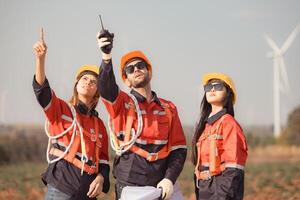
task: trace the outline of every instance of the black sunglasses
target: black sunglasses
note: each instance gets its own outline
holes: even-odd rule
[[[222,83],[218,83],[212,82],[214,83],[209,83],[205,85],[204,86],[204,90],[205,92],[209,92],[210,91],[214,88],[215,91],[222,91],[224,87],[224,84]]]
[[[131,74],[134,72],[135,67],[140,70],[145,68],[148,69],[147,66],[147,64],[143,61],[139,61],[141,62],[137,62],[136,64],[131,65],[127,65],[124,70],[124,71],[126,75]]]

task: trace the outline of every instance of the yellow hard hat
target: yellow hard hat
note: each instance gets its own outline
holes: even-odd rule
[[[89,71],[93,72],[98,75],[99,75],[99,67],[95,65],[84,65],[80,67],[77,72],[75,78],[77,79],[80,74],[85,71]]]
[[[125,65],[129,62],[128,61],[132,60],[134,58],[139,58],[143,60],[147,63],[148,67],[148,70],[151,74],[152,72],[152,66],[150,62],[143,52],[138,50],[134,50],[136,51],[132,51],[128,53],[123,56],[122,55],[121,62],[120,72],[122,80],[125,81],[126,77],[125,73],[124,72]]]
[[[234,97],[233,95],[233,103],[235,103],[237,98],[237,94],[236,89],[234,83],[230,77],[225,74],[221,73],[208,73],[203,76],[202,81],[203,85],[206,85],[210,80],[214,79],[218,79],[223,81],[232,89]]]

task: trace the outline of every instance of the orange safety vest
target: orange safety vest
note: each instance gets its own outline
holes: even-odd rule
[[[48,153],[58,157],[63,157],[67,161],[71,163],[78,168],[90,174],[98,173],[99,169],[99,162],[108,162],[107,141],[107,136],[106,132],[105,127],[100,119],[96,116],[88,117],[90,116],[84,116],[76,111],[76,118],[77,122],[80,126],[85,125],[82,129],[82,137],[78,125],[77,129],[73,131],[73,127],[67,133],[56,139],[52,139],[49,137],[49,142],[51,142],[52,147],[48,149]],[[70,127],[72,126],[72,121],[75,119],[72,119],[73,114],[70,108],[66,102],[58,98],[52,90],[52,98],[48,106],[44,109],[49,125],[47,128],[47,132],[49,132],[49,136],[53,137],[59,135]],[[68,152],[65,152],[59,149],[53,147],[52,143],[56,143],[60,146],[65,148],[69,146],[72,140],[72,135],[75,134],[73,142],[70,147]],[[81,160],[76,158],[76,154],[81,157]],[[93,163],[90,165],[86,162]],[[86,142],[81,142],[83,140]]]
[[[149,152],[138,146],[134,144],[133,144],[129,150],[134,153],[135,153],[151,162],[161,159],[165,158],[170,154],[171,150],[171,143],[167,142],[165,146],[159,151],[155,153]],[[131,138],[131,133],[130,135],[131,130],[134,126],[133,125],[137,115],[135,106],[132,100],[130,100],[130,101],[127,105],[128,110],[126,120],[124,133],[124,141],[119,140],[117,137],[116,133],[114,133],[114,138],[118,145],[120,145],[129,142]],[[162,106],[168,119],[169,130],[171,130],[172,119],[173,115],[171,110],[168,104],[163,102],[162,101]],[[147,138],[143,140],[146,144],[155,144],[158,142],[155,140]],[[171,134],[168,134],[168,141],[172,141],[171,140],[170,138]]]
[[[94,147],[95,156],[92,161],[93,165],[89,166],[91,165],[86,164],[88,158],[81,157],[83,158],[81,159],[85,159],[84,162],[75,157],[76,153],[78,152],[80,148],[81,140],[78,128],[75,134],[74,142],[72,143],[68,153],[63,157],[65,160],[71,163],[81,170],[83,166],[83,171],[87,172],[89,174],[93,174],[98,173],[99,169],[99,161],[100,157],[99,152],[101,149],[102,145],[99,136],[99,123],[97,117],[93,116],[93,119],[95,127],[95,133],[91,138],[92,141],[95,142],[95,149]],[[49,153],[58,157],[62,156],[64,152],[62,150],[52,147]],[[80,125],[81,123],[81,118],[79,113],[77,113],[76,117],[79,123]],[[85,130],[83,130],[83,134],[87,134]],[[62,127],[60,128],[63,128],[61,123],[58,125]],[[72,131],[70,131],[70,134],[72,134]]]
[[[213,126],[203,132],[199,139],[197,143],[197,155],[198,153],[197,163],[195,167],[195,174],[198,180],[205,180],[210,179],[212,175],[213,176],[217,175],[221,173],[225,170],[225,168],[221,163],[221,158],[219,154],[218,153],[216,142],[218,139],[221,139],[221,135],[217,133],[219,133],[219,128],[225,116],[226,115],[223,115],[216,126]],[[200,161],[200,155],[202,143],[202,141],[208,138],[210,142],[209,147],[209,170],[200,171],[199,168],[201,164]]]
[[[195,174],[198,180],[205,180],[209,179],[213,176],[217,175],[223,172],[226,167],[237,168],[243,170],[247,157],[247,144],[241,128],[232,116],[228,114],[225,114],[213,124],[211,125],[206,124],[204,131],[198,140],[197,145],[197,154],[198,154],[196,167],[195,168]],[[199,170],[200,166],[209,166],[208,170],[201,171]],[[232,147],[229,145],[233,143],[237,144],[237,147]],[[203,157],[201,159],[201,153],[203,153]],[[224,150],[229,149],[229,152]]]

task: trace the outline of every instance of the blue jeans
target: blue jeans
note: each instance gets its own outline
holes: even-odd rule
[[[45,200],[71,200],[71,196],[62,192],[56,188],[51,185],[48,184],[47,187],[48,188],[47,192],[45,196]]]

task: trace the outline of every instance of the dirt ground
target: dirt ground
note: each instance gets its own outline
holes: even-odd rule
[[[245,191],[244,200],[279,200],[283,199],[292,200],[300,199],[300,148],[293,147],[271,146],[261,148],[249,149],[249,156],[245,172]],[[0,200],[35,200],[42,199],[46,190],[40,179],[40,174],[46,169],[46,163],[23,163],[16,165],[4,165],[0,166]],[[193,166],[188,159],[183,171],[178,181],[186,200],[195,200],[194,193],[193,179]],[[111,200],[114,199],[113,188],[113,179],[110,192],[101,199]]]

